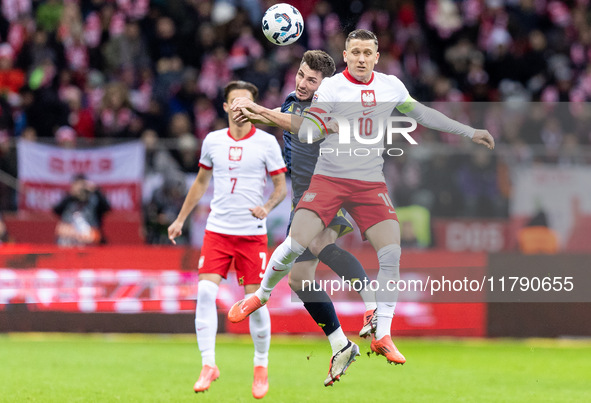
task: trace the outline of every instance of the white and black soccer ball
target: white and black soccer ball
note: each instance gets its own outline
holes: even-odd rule
[[[262,29],[264,34],[269,41],[276,45],[283,46],[291,44],[299,39],[304,29],[304,22],[301,13],[292,5],[285,3],[280,3],[272,6],[265,12],[262,21]]]

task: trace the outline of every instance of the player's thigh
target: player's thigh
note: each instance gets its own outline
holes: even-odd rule
[[[200,273],[198,276],[198,281],[204,281],[202,280],[210,281],[218,285],[220,284],[222,280],[222,276],[218,274],[210,273]]]
[[[218,275],[225,279],[230,268],[234,253],[233,251],[234,247],[230,238],[230,236],[209,231],[205,231],[205,234],[198,265],[199,279],[203,275],[207,274]]]
[[[377,251],[386,246],[392,244],[400,244],[400,227],[398,221],[387,219],[372,226],[365,231],[365,236],[373,247]]]
[[[302,196],[297,205],[291,229],[291,237],[303,246],[307,247],[315,236],[321,232],[324,228],[328,227],[340,208],[342,203],[342,196],[345,189],[341,184],[328,177],[320,175],[313,175],[309,188]]]
[[[290,232],[291,238],[306,248],[311,242],[324,228],[324,224],[323,222],[316,212],[303,208],[298,208],[295,213]]]
[[[267,264],[267,235],[255,235],[253,236],[236,236],[235,243],[235,267],[238,280],[240,285],[260,284]]]
[[[310,260],[301,262],[297,262],[293,265],[292,269],[289,274],[289,285],[293,291],[300,291],[306,283],[313,283],[315,278],[315,273],[319,260],[318,259]]]
[[[336,230],[332,227],[328,227],[318,234],[311,242],[308,247],[312,253],[317,257],[323,249],[327,246],[334,243],[338,239],[338,234]]]
[[[385,183],[366,183],[364,184],[359,184],[355,192],[351,194],[350,199],[345,203],[345,207],[357,224],[364,239],[369,239],[366,232],[371,228],[383,222],[392,221],[397,223],[398,219],[395,209],[388,195]],[[388,225],[385,229],[383,225],[377,226],[381,234],[383,230],[388,238],[383,240],[376,239],[377,243],[387,242],[387,244],[392,243],[395,236],[389,229],[393,224]],[[399,244],[399,234],[397,238]]]
[[[259,288],[260,288],[260,284],[248,284],[244,286],[245,295],[252,294]]]

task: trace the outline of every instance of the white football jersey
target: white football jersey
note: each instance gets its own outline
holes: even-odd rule
[[[405,86],[397,77],[373,71],[371,80],[367,83],[359,82],[346,70],[341,73],[329,78],[324,79],[315,94],[310,108],[310,112],[319,114],[328,113],[346,118],[350,126],[350,144],[340,144],[339,135],[335,133],[327,136],[320,146],[320,155],[314,173],[333,177],[353,179],[374,182],[383,182],[383,142],[376,144],[361,144],[353,137],[353,130],[357,130],[361,138],[376,138],[380,129],[385,130],[386,121],[396,107],[406,102],[409,98],[409,93]]]
[[[210,205],[211,211],[207,220],[206,229],[214,232],[231,235],[262,235],[267,233],[266,226],[266,219],[260,220],[251,215],[250,208],[264,205],[263,192],[266,183],[267,175],[276,175],[287,171],[278,142],[273,135],[252,126],[252,130],[242,139],[236,141],[230,134],[229,129],[218,130],[208,134],[203,142],[199,164],[202,169],[213,169],[213,177],[214,195]]]

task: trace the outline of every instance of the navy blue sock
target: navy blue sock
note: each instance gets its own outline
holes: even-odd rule
[[[304,306],[314,320],[322,329],[327,336],[340,327],[339,321],[335,311],[334,306],[327,293],[321,289],[320,285],[315,281],[315,289],[295,291],[299,298],[304,302]]]
[[[348,281],[352,282],[359,280],[365,284],[369,284],[369,279],[363,267],[356,257],[347,251],[339,247],[335,244],[329,244],[318,255],[319,260],[329,267],[340,277]]]

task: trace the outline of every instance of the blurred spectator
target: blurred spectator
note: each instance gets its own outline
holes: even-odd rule
[[[470,156],[468,161],[458,170],[457,175],[460,190],[462,194],[464,201],[463,211],[465,216],[472,217],[498,217],[504,215],[504,207],[498,186],[497,170],[497,166],[491,154],[480,150],[475,150]]]
[[[322,0],[315,3],[314,11],[305,21],[305,26],[304,35],[307,40],[309,49],[326,49],[327,38],[333,35],[333,34],[341,29],[341,25],[338,15],[332,11],[332,7],[330,2]]]
[[[204,60],[200,76],[198,82],[198,86],[201,92],[205,93],[210,98],[214,98],[218,95],[219,89],[224,87],[231,79],[232,75],[227,63],[228,53],[223,47],[216,47]]]
[[[135,112],[131,106],[128,89],[123,83],[114,82],[106,86],[101,107],[98,113],[96,129],[96,137],[104,137],[127,138],[131,137],[130,126],[135,116]]]
[[[173,115],[178,112],[183,112],[188,114],[192,113],[193,105],[198,96],[197,89],[197,83],[198,75],[196,70],[191,68],[186,68],[182,75],[182,79],[180,89],[171,98],[168,105],[169,107],[169,112]]]
[[[125,25],[125,30],[123,35],[113,37],[103,46],[103,53],[107,69],[112,73],[116,72],[125,67],[131,67],[136,71],[151,66],[151,61],[147,50],[148,48],[142,37],[139,22],[128,20]]]
[[[100,72],[96,70],[91,70],[87,76],[87,79],[83,90],[86,96],[87,104],[90,110],[96,114],[100,109],[103,101],[105,89],[104,87],[105,79],[104,75]]]
[[[13,96],[18,93],[19,90],[23,85],[25,81],[25,76],[22,70],[14,67],[14,62],[15,54],[11,45],[7,43],[2,43],[0,46],[0,95],[6,95]]]
[[[177,139],[182,135],[186,133],[193,133],[192,124],[188,114],[180,112],[176,113],[171,117],[168,129],[168,137]]]
[[[12,142],[7,130],[0,130],[0,172],[13,178],[17,178],[17,156],[16,149]],[[15,183],[11,186],[5,181],[0,181],[0,211],[5,210],[11,211],[16,209],[16,180],[14,180]]]
[[[33,128],[39,137],[52,137],[55,131],[59,127],[68,123],[68,109],[67,105],[60,101],[56,90],[52,86],[42,87],[35,90],[27,85],[20,89],[21,105],[19,113],[19,123],[20,127],[25,127],[29,126]]]
[[[214,48],[221,45],[221,39],[213,25],[205,21],[203,24],[197,25],[197,28],[192,35],[187,35],[187,39],[180,42],[180,54],[185,64],[195,67],[200,67],[202,63],[204,56],[210,54]]]
[[[160,143],[157,133],[153,130],[147,129],[142,134],[141,139],[145,146],[146,150],[146,162],[145,167],[146,171],[146,175],[157,174],[164,174],[171,170],[176,170],[175,161],[168,150],[163,147]]]
[[[236,41],[235,40],[229,54],[228,63],[229,67],[239,75],[254,62],[266,61],[263,52],[263,48],[259,42],[254,37],[252,28],[249,26],[244,26],[241,30],[240,35]]]
[[[57,244],[63,246],[71,246],[94,245],[106,243],[102,232],[102,225],[104,214],[111,210],[110,206],[107,200],[94,183],[88,181],[84,175],[80,174],[74,177],[69,192],[53,209],[60,219],[56,227]]]
[[[50,35],[49,33],[38,28],[24,44],[18,56],[16,65],[23,70],[27,71],[43,64],[48,60],[56,66],[62,68],[65,64],[65,59],[63,47],[55,41],[55,37]]]
[[[10,106],[4,98],[0,97],[0,130],[10,130],[13,128],[14,124]],[[8,136],[8,131],[7,134]]]
[[[182,206],[186,190],[185,176],[177,174],[172,174],[164,179],[163,185],[154,192],[151,201],[145,208],[146,242],[150,244],[169,244],[167,228],[174,221]],[[190,231],[189,227],[184,229],[183,235],[176,239],[177,243],[186,245],[190,243],[189,237]]]
[[[194,106],[194,113],[196,121],[196,126],[197,126],[195,131],[197,136],[200,140],[204,139],[208,132],[212,131],[216,121],[219,121],[218,116],[216,111],[211,101],[207,97],[203,96],[199,96]]]
[[[184,133],[178,137],[176,144],[176,149],[172,150],[171,154],[178,164],[181,171],[185,173],[197,173],[199,169],[199,154],[198,156],[199,143],[193,134],[189,133]]]
[[[68,86],[62,93],[61,100],[67,104],[69,108],[69,112],[68,123],[80,137],[85,138],[90,140],[94,139],[94,134],[95,126],[92,111],[88,108],[83,108],[83,95],[81,90],[74,86]]]
[[[43,29],[49,32],[54,32],[58,26],[60,21],[64,6],[60,0],[47,0],[42,2],[37,9],[36,15],[36,19],[39,26]]]
[[[152,60],[158,61],[162,59],[167,59],[179,56],[180,45],[174,21],[169,16],[162,16],[157,19],[155,29],[154,36],[150,42],[149,47],[151,54]]]
[[[21,135],[22,139],[29,141],[36,141],[37,139],[37,134],[34,128],[30,127],[25,127]]]
[[[77,138],[77,134],[75,130],[68,126],[62,126],[56,130],[55,135],[56,144],[64,148],[72,149],[76,148]]]
[[[449,157],[441,154],[435,154],[427,163],[423,184],[424,188],[428,190],[430,194],[430,201],[427,206],[432,215],[438,217],[454,217],[461,208],[461,195],[451,172],[455,171],[454,167],[450,162]]]

